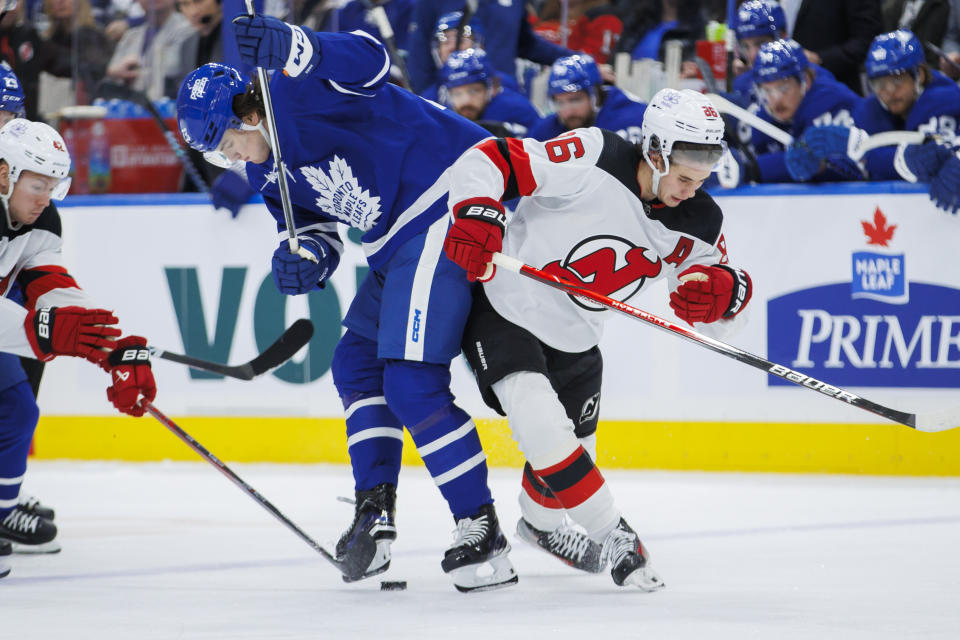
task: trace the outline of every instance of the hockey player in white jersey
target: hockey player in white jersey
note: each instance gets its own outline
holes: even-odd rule
[[[142,416],[143,410],[137,403],[141,394],[151,401],[156,393],[145,340],[135,335],[118,340],[117,318],[109,311],[96,307],[62,264],[59,214],[51,201],[64,198],[69,188],[70,156],[60,135],[50,126],[17,118],[0,127],[0,324],[0,556],[13,551],[28,553],[47,553],[59,551],[56,526],[26,504],[18,504],[18,495],[26,468],[27,455],[39,412],[31,389],[16,355],[47,361],[59,355],[80,356],[110,372],[113,383],[107,390],[108,399],[122,412]],[[24,293],[24,307],[6,297],[16,281]]]
[[[667,278],[671,306],[679,318],[693,325],[707,324],[715,335],[727,333],[751,298],[751,280],[745,272],[727,265],[720,207],[700,188],[724,151],[722,119],[707,98],[694,92],[665,89],[653,97],[642,122],[642,143],[633,144],[608,131],[595,128],[577,129],[548,141],[492,139],[477,144],[452,166],[450,205],[454,220],[444,244],[448,256],[466,270],[468,279],[485,281],[477,290],[462,344],[487,404],[508,417],[513,435],[527,460],[522,481],[519,535],[577,568],[596,573],[609,566],[614,582],[652,592],[665,584],[649,564],[649,554],[615,506],[611,493],[594,463],[602,365],[598,344],[607,314],[602,307],[510,274],[496,275],[491,253],[500,252],[618,300],[626,301],[658,279]],[[519,197],[520,201],[509,223],[502,202]],[[586,531],[586,536],[565,522],[565,515]]]

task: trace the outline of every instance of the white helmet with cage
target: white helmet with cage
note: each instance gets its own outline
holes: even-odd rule
[[[645,112],[642,125],[642,155],[653,171],[653,191],[657,194],[660,178],[669,174],[671,159],[680,164],[706,170],[713,170],[727,147],[723,140],[724,130],[724,121],[715,107],[706,96],[691,90],[662,89],[652,98]],[[673,149],[678,141],[703,145],[702,149]],[[660,171],[650,157],[650,151],[659,153],[664,163],[664,170]]]
[[[24,170],[30,171],[60,180],[51,194],[53,200],[62,200],[66,195],[72,182],[70,177],[71,159],[64,140],[56,130],[44,123],[31,121],[21,118],[16,118],[5,124],[0,130],[0,160],[5,161],[8,166],[8,188],[6,193],[0,193],[5,206],[12,193],[14,185]]]

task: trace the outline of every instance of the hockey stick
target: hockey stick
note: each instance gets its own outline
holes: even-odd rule
[[[140,405],[202,458],[211,464],[226,477],[323,557],[337,568],[346,576],[355,580],[361,578],[367,566],[360,567],[347,563],[338,561],[332,554],[315,541],[281,512],[261,494],[242,479],[226,465],[151,403],[145,399],[141,399]],[[358,536],[355,544],[362,545],[364,553],[353,557],[373,557],[376,551],[376,544],[371,536]]]
[[[374,22],[383,38],[393,64],[397,67],[401,75],[401,81],[405,89],[412,91],[412,85],[407,67],[404,60],[397,47],[394,32],[384,9],[382,5],[374,3],[374,0],[363,0],[364,5],[368,7],[367,16]]]
[[[180,363],[194,368],[211,372],[225,376],[248,381],[278,366],[290,358],[312,338],[314,327],[309,319],[298,319],[275,341],[265,350],[249,362],[241,365],[230,366],[199,359],[185,355],[167,352],[152,345],[148,347],[152,356]]]
[[[463,33],[465,29],[469,24],[478,7],[478,0],[466,0],[462,9],[462,14],[456,28],[456,50],[460,50],[461,48]]]
[[[960,66],[950,58],[946,52],[931,42],[928,41],[923,43],[929,50],[942,59],[957,72],[960,72]]]
[[[786,146],[792,145],[794,141],[793,136],[765,120],[719,95],[712,93],[706,95],[720,112],[731,115]],[[894,146],[902,144],[921,144],[933,136],[915,131],[887,131],[862,137],[854,147],[848,151],[848,157],[855,162],[861,160],[866,153],[874,149],[885,146]]]
[[[264,67],[257,67],[257,75],[260,87],[265,116],[265,123],[278,174],[278,183],[285,223],[287,228],[289,249],[292,254],[296,254],[305,259],[317,262],[318,258],[309,251],[299,246],[293,215],[292,205],[287,180],[287,169],[282,157],[278,136],[267,71]],[[253,18],[255,14],[253,0],[245,0],[248,15]]]
[[[189,178],[201,192],[209,193],[209,187],[190,158],[188,153],[175,134],[166,123],[154,105],[143,92],[136,91],[130,86],[104,81],[97,86],[96,95],[101,98],[126,100],[137,104],[145,108],[157,124],[164,136],[169,146],[186,171]]]
[[[516,259],[499,253],[494,253],[492,262],[496,265],[572,295],[585,298],[628,316],[700,344],[718,353],[727,356],[805,388],[818,392],[890,420],[924,432],[936,432],[960,427],[960,410],[945,411],[916,414],[903,412],[883,406],[844,390],[767,360],[606,296],[592,291],[580,284],[576,284],[527,265]]]
[[[726,60],[726,74],[725,85],[728,93],[733,92],[734,70],[734,64],[736,40],[735,19],[738,4],[737,0],[727,0],[727,20],[725,38]]]

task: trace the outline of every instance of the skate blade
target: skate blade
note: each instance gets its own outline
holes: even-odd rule
[[[24,544],[11,541],[13,553],[22,554],[53,554],[61,552],[61,545],[56,539],[48,542],[40,544]]]
[[[645,592],[653,592],[665,588],[665,584],[658,574],[648,567],[641,567],[629,575],[624,581],[624,586],[634,586]]]
[[[518,577],[512,564],[507,556],[510,549],[508,545],[502,553],[482,563],[461,567],[450,572],[455,588],[462,593],[494,590],[510,586],[518,583]]]
[[[341,561],[340,568],[343,573],[342,578],[345,583],[350,583],[365,579],[385,572],[389,569],[391,557],[390,546],[392,540],[381,540],[374,543],[371,536],[363,536],[367,539],[360,543],[364,547],[347,560]],[[367,563],[363,560],[370,555],[370,544],[374,544],[372,557]]]

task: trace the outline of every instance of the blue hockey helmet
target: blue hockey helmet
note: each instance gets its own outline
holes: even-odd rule
[[[867,77],[871,79],[882,76],[894,75],[901,72],[914,70],[926,60],[921,42],[910,30],[902,29],[876,36],[873,41],[868,51],[865,65]]]
[[[740,6],[736,15],[735,29],[738,40],[749,38],[769,36],[778,40],[786,30],[786,16],[780,4],[772,0],[750,0]]]
[[[226,130],[230,128],[239,129],[242,123],[233,110],[233,98],[246,92],[246,86],[239,72],[230,66],[216,63],[208,63],[189,73],[184,80],[180,88],[177,99],[177,113],[180,131],[188,145],[201,152],[213,151],[217,148]]]
[[[6,61],[0,62],[0,110],[8,111],[22,117],[25,115],[25,105],[24,107],[25,95],[21,85],[14,71]]]
[[[560,58],[554,62],[551,68],[548,81],[548,94],[550,98],[563,93],[573,93],[579,91],[586,91],[593,94],[602,84],[601,74],[598,66],[592,57],[586,54],[576,54]]]
[[[487,58],[487,54],[481,49],[468,49],[460,51],[456,51],[452,53],[440,71],[442,85],[448,89],[472,83],[484,83],[488,86],[492,85],[495,73]]]
[[[458,28],[463,16],[463,11],[453,11],[444,14],[440,17],[435,26],[433,36],[434,41],[439,42],[445,41],[447,37],[446,32]],[[483,30],[480,24],[475,20],[473,20],[463,27],[463,35],[471,38],[475,46],[482,46],[483,36]]]
[[[760,48],[753,66],[754,78],[756,85],[789,77],[802,77],[804,71],[809,68],[809,62],[801,47],[793,41],[788,39],[783,39],[772,42],[764,43]]]

